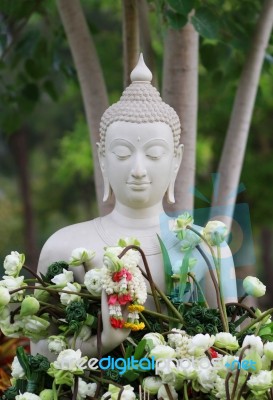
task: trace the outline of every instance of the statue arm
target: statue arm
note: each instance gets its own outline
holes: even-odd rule
[[[101,300],[102,318],[102,323],[103,327],[101,336],[102,348],[102,355],[112,350],[125,340],[130,333],[130,329],[116,329],[111,326],[110,321],[106,293],[103,291]],[[65,249],[65,245],[56,247],[55,242],[59,242],[50,238],[46,243],[42,250],[39,261],[37,272],[39,273],[46,274],[49,265],[58,260],[67,260],[67,249]],[[83,341],[79,339],[76,340],[76,349],[80,348],[83,354],[89,357],[94,357],[98,355],[97,336],[95,335],[86,341]],[[36,343],[31,342],[31,350],[32,354],[40,353],[48,357],[50,361],[56,360],[56,355],[49,352],[46,339],[42,339]],[[85,272],[84,265],[73,268],[74,275],[76,281],[82,282]],[[52,326],[51,328],[50,335],[58,334],[57,327]]]

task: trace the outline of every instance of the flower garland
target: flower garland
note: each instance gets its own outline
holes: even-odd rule
[[[147,288],[143,277],[138,267],[140,256],[136,250],[130,249],[120,259],[119,256],[123,249],[121,246],[107,248],[103,261],[104,265],[103,270],[102,286],[105,290],[108,296],[108,301],[110,320],[111,325],[115,328],[128,328],[134,331],[142,330],[145,326],[144,322],[139,322],[139,315],[144,309],[143,305],[147,298]],[[126,321],[124,320],[121,307],[129,304],[128,309],[129,313]]]

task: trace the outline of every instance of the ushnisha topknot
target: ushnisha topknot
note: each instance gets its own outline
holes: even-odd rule
[[[124,91],[119,101],[108,108],[104,113],[101,119],[100,128],[100,148],[103,155],[105,152],[105,138],[107,128],[114,122],[119,121],[137,123],[144,123],[163,122],[170,126],[173,133],[175,153],[179,145],[181,130],[179,118],[174,109],[167,104],[163,102],[157,89],[151,85],[152,74],[145,64],[141,52],[138,63],[130,75],[132,83]]]

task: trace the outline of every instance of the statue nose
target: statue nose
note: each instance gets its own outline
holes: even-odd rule
[[[147,172],[142,159],[140,158],[142,157],[137,157],[135,161],[135,163],[132,169],[131,173],[134,178],[142,178],[146,176],[147,174]]]

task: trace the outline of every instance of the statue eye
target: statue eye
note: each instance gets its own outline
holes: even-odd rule
[[[124,146],[118,146],[113,149],[113,152],[118,159],[123,160],[128,159],[131,155],[132,154],[130,149],[128,147]]]
[[[151,159],[154,160],[160,159],[163,155],[164,153],[164,149],[160,146],[152,146],[154,147],[150,147],[146,152],[146,156]]]

